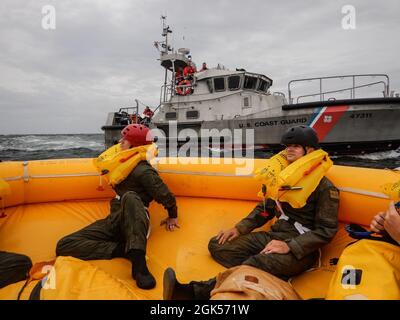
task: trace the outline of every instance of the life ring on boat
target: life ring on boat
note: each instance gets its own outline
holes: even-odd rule
[[[178,83],[178,87],[176,89],[177,94],[180,95],[187,95],[192,93],[191,83],[192,82],[186,79],[184,80],[183,80]],[[188,86],[186,87],[181,87],[183,86]]]

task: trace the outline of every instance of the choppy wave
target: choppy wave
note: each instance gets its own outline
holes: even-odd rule
[[[392,150],[388,151],[371,153],[367,154],[359,155],[354,156],[354,158],[370,160],[379,160],[377,161],[384,159],[399,159],[400,157],[400,149],[396,150]]]
[[[82,148],[82,147],[93,150],[98,150],[104,148],[104,140],[103,135],[28,135],[24,136],[0,136],[0,151],[24,150],[28,151],[51,150],[49,151]]]
[[[357,166],[375,168],[383,168],[396,169],[400,168],[400,148],[396,150],[384,151],[358,155],[348,155],[342,156],[338,155],[331,157],[335,164],[340,165],[353,166]]]
[[[44,159],[71,158],[96,157],[105,149],[104,142],[104,135],[100,134],[79,134],[75,135],[6,135],[0,136],[0,160],[35,160]]]
[[[104,139],[104,134],[86,134],[64,135],[60,134],[58,135],[0,135],[0,161],[13,160],[33,160],[48,159],[79,158],[96,157],[105,150]],[[400,167],[400,149],[359,155],[345,156],[336,155],[331,157],[334,163],[340,165],[369,167],[376,168],[387,168],[394,169]],[[259,158],[268,158],[273,155],[271,152],[254,150],[254,157]],[[210,156],[217,156],[222,150],[210,150]]]

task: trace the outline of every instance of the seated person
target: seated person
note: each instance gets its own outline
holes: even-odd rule
[[[338,229],[338,217],[339,193],[337,188],[323,175],[316,183],[316,189],[308,196],[305,206],[300,208],[293,208],[289,203],[276,201],[276,206],[272,199],[268,198],[265,211],[263,202],[257,205],[250,214],[231,229],[221,232],[215,237],[210,240],[208,247],[213,258],[222,265],[228,268],[240,265],[248,265],[258,268],[284,280],[301,273],[312,267],[319,257],[319,249],[331,241]],[[175,272],[169,267],[164,274],[164,299],[197,299],[202,300],[209,299],[216,282],[215,278],[205,281],[193,281],[188,284],[180,284],[176,279]],[[286,146],[286,160],[289,165],[302,157],[319,149],[317,133],[311,128],[304,126],[291,128],[283,135],[281,143]],[[256,228],[260,227],[276,215],[280,217],[272,226],[270,231],[250,232]]]
[[[72,256],[83,260],[104,259],[111,259],[115,257],[124,257],[132,261],[132,276],[139,288],[146,289],[153,289],[157,282],[148,269],[145,257],[150,225],[149,213],[148,208],[151,201],[155,200],[163,205],[168,212],[168,217],[161,222],[166,225],[167,231],[173,231],[178,225],[176,199],[148,161],[144,160],[138,163],[124,180],[114,186],[117,196],[110,203],[110,214],[104,219],[99,220],[76,232],[66,236],[57,242],[56,256]],[[120,141],[122,151],[137,147],[151,144],[149,128],[139,124],[130,124],[123,129],[121,133],[122,137]]]

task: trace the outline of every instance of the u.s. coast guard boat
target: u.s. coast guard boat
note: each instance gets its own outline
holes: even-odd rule
[[[163,19],[163,41],[155,43],[160,52],[160,62],[165,71],[165,81],[161,87],[160,102],[153,115],[140,118],[139,106],[124,108],[109,114],[106,125],[101,128],[105,131],[106,146],[110,146],[118,141],[121,129],[128,123],[143,121],[152,128],[158,128],[154,131],[160,143],[182,145],[190,142],[197,145],[216,145],[228,148],[245,148],[278,149],[282,133],[291,126],[302,124],[313,127],[318,133],[322,145],[327,151],[345,153],[358,153],[396,149],[400,146],[400,127],[397,122],[400,117],[400,96],[390,89],[389,75],[384,74],[360,74],[298,79],[289,82],[287,94],[271,91],[273,80],[264,74],[251,72],[242,69],[228,70],[221,66],[196,70],[191,58],[189,49],[182,48],[175,51],[168,42],[168,35],[172,32]],[[305,85],[317,87],[315,91],[307,91]],[[340,81],[347,81],[350,85],[338,87]],[[335,89],[326,89],[333,83],[337,84]],[[299,87],[304,94],[297,94]]]

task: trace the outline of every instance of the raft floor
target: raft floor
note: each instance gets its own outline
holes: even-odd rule
[[[153,273],[157,281],[157,286],[151,290],[142,290],[136,287],[135,281],[131,277],[131,264],[127,259],[117,258],[110,260],[94,260],[89,262],[121,280],[136,292],[139,299],[162,299],[162,279],[164,270],[168,267],[173,267],[176,271],[179,282],[187,282],[193,280],[206,280],[226,269],[214,261],[210,255],[207,248],[209,239],[214,236],[221,230],[227,229],[232,227],[252,210],[257,202],[251,201],[182,197],[177,197],[180,229],[173,232],[167,232],[164,227],[160,227],[160,221],[166,217],[167,213],[163,207],[153,202],[150,207],[151,225],[151,233],[148,243],[147,257],[149,270]],[[0,250],[25,254],[31,258],[33,263],[51,260],[55,259],[55,247],[58,240],[64,236],[76,231],[97,220],[106,217],[109,212],[109,200],[97,200],[93,201],[73,201],[33,204],[6,208],[6,218],[0,218]],[[291,282],[294,288],[303,299],[315,298],[323,298],[335,269],[328,261],[332,258],[338,258],[345,246],[353,240],[347,236],[341,223],[340,230],[332,242],[323,248],[320,267],[293,278]],[[24,281],[0,289],[0,299],[16,299]],[[269,225],[262,227],[267,230]]]

